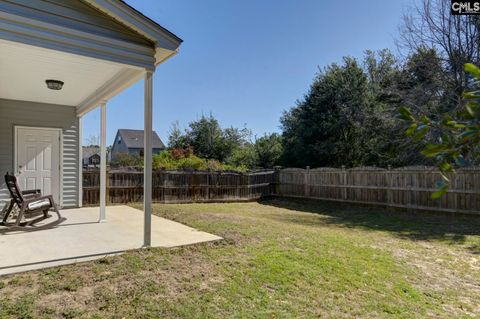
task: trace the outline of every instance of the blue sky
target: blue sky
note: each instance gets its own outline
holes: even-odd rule
[[[154,77],[154,128],[165,142],[172,123],[178,120],[182,130],[191,121],[211,112],[220,122],[222,126],[249,127],[257,137],[270,132],[279,132],[279,119],[283,111],[290,108],[307,90],[319,67],[340,61],[345,56],[361,57],[366,49],[395,48],[394,40],[402,13],[414,0],[348,0],[340,1],[310,0],[127,0],[128,3],[179,36],[184,40],[178,55],[157,68]],[[117,128],[143,129],[143,82],[141,81],[111,100],[108,105],[107,145],[112,144]],[[84,117],[84,140],[99,135],[99,109],[91,112]]]

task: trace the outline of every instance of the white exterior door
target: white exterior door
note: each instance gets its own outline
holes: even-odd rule
[[[15,143],[16,155],[16,174],[19,185],[22,190],[33,189],[40,189],[43,195],[52,195],[56,203],[60,205],[60,137],[61,132],[59,129],[39,128],[16,127],[16,139]]]

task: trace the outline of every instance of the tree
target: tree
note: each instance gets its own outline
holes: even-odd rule
[[[208,159],[215,159],[223,162],[230,157],[237,148],[241,148],[248,143],[248,139],[251,134],[247,128],[240,129],[231,127],[223,130],[217,119],[210,114],[209,116],[202,115],[200,119],[190,122],[188,127],[183,134],[179,131],[178,124],[174,123],[170,132],[169,141],[169,146],[175,148],[181,148],[192,147],[195,154],[200,157]]]
[[[196,121],[190,122],[188,131],[186,131],[185,138],[187,144],[193,147],[195,154],[201,157],[208,158],[224,159],[223,143],[223,132],[217,120],[210,114],[209,117],[202,115],[200,119]]]
[[[85,145],[88,146],[99,146],[100,144],[100,136],[91,134],[85,141]]]
[[[400,30],[400,35],[398,43],[401,49],[406,49],[408,53],[416,52],[423,48],[433,49],[437,52],[443,67],[435,70],[441,72],[442,77],[441,81],[445,83],[449,97],[451,107],[457,110],[463,107],[461,95],[469,85],[463,69],[464,64],[470,62],[478,64],[480,60],[480,20],[479,16],[457,15],[451,15],[451,0],[423,0],[405,15]]]
[[[297,105],[289,111],[284,113],[281,119],[283,143],[283,163],[288,166],[335,166],[346,165],[353,166],[363,163],[365,155],[366,137],[363,128],[365,121],[365,110],[371,107],[368,86],[368,78],[355,58],[345,58],[342,65],[333,64],[327,67],[318,74],[311,86],[309,91],[301,101],[297,101]]]
[[[450,108],[445,101],[445,91],[441,73],[442,64],[435,49],[420,48],[416,51],[411,53],[403,63],[395,68],[386,81],[386,86],[380,88],[380,92],[375,92],[377,103],[383,104],[384,112],[379,112],[382,118],[379,122],[378,139],[383,141],[379,143],[383,149],[382,154],[389,154],[386,164],[394,166],[423,165],[431,165],[432,161],[422,156],[419,152],[425,145],[426,141],[413,141],[404,135],[397,133],[402,129],[403,125],[397,117],[400,106],[407,106],[416,114],[427,114],[434,117]],[[434,134],[428,134],[426,140],[435,138]]]
[[[264,168],[271,168],[277,165],[279,165],[281,156],[283,152],[282,139],[280,135],[276,133],[269,134],[271,135],[266,135],[256,140],[254,145],[254,149],[256,156],[256,166]]]
[[[448,190],[450,182],[447,173],[453,172],[455,168],[463,166],[468,162],[473,163],[477,162],[480,156],[480,69],[472,64],[465,64],[465,72],[471,76],[467,78],[470,85],[474,85],[478,89],[463,93],[465,103],[465,107],[455,115],[455,119],[446,113],[441,120],[432,119],[425,115],[417,117],[407,108],[400,108],[400,114],[401,118],[410,124],[405,134],[412,137],[416,140],[420,140],[430,131],[436,131],[440,137],[437,142],[429,143],[421,153],[427,157],[435,159],[438,164],[441,174],[443,180],[439,183],[437,191],[432,194],[432,198],[438,198],[444,195]]]
[[[256,140],[255,143],[247,143],[235,149],[230,157],[228,158],[227,163],[234,166],[244,166],[250,169],[257,168],[271,168],[279,164],[283,150],[282,143],[282,139],[280,135],[276,133],[273,133],[268,135],[266,134],[262,137]]]
[[[177,121],[173,123],[172,124],[169,132],[168,143],[168,147],[171,148],[185,148],[186,146],[185,139],[179,127],[179,122]]]
[[[255,148],[254,144],[249,144],[240,148],[236,148],[232,153],[232,155],[228,158],[227,163],[234,166],[244,166],[250,169],[258,167],[258,157]]]
[[[393,166],[401,166],[410,164],[413,160],[407,156],[412,153],[406,150],[411,143],[406,143],[406,137],[398,134],[399,124],[396,117],[397,111],[397,105],[399,98],[399,91],[396,82],[403,77],[401,75],[402,66],[397,59],[388,49],[384,49],[377,52],[367,50],[364,57],[363,68],[368,80],[368,87],[371,106],[364,109],[365,115],[365,121],[363,127],[364,134],[366,137],[366,143],[364,143],[366,151],[366,156],[361,164],[367,166],[378,166],[382,167]]]
[[[454,16],[450,14],[450,0],[421,0],[420,4],[404,16],[398,43],[404,54],[401,59],[394,56],[389,50],[367,51],[361,67],[354,58],[345,58],[342,64],[333,64],[320,71],[304,98],[281,117],[283,145],[282,163],[287,166],[352,166],[369,165],[382,166],[431,165],[435,159],[422,156],[420,151],[430,144],[434,144],[443,137],[441,130],[427,130],[421,139],[413,140],[400,133],[404,124],[396,117],[402,105],[406,107],[414,118],[426,117],[432,121],[441,123],[445,117],[455,118],[458,111],[464,109],[465,103],[461,93],[472,85],[471,79],[463,73],[463,64],[468,61],[480,64],[480,16]]]

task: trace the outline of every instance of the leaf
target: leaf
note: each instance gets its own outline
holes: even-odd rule
[[[441,171],[445,172],[449,172],[453,171],[453,169],[450,163],[443,161],[445,162],[440,163],[439,167]]]
[[[471,117],[475,116],[475,112],[474,111],[471,103],[467,103],[467,105],[465,107],[466,112],[471,116],[473,116]]]
[[[423,115],[420,120],[423,124],[428,125],[432,124],[431,123],[429,118],[424,115]]]
[[[438,199],[440,198],[448,192],[448,185],[444,185],[441,187],[436,191],[432,193],[431,198],[434,199]]]
[[[449,183],[450,181],[448,177],[444,172],[440,171],[440,174],[444,182],[444,185]]]
[[[466,63],[464,66],[464,70],[468,73],[472,75],[478,79],[480,79],[480,68],[471,63]]]
[[[449,121],[448,121],[444,123],[445,125],[453,128],[454,127],[458,124],[456,123],[458,122],[451,120]]]
[[[408,129],[406,131],[406,135],[409,136],[413,136],[413,134],[414,134],[417,127],[417,124],[416,123],[412,123]]]
[[[399,109],[400,117],[401,118],[404,120],[409,121],[413,121],[415,120],[410,110],[404,107],[400,107]]]
[[[478,137],[478,136],[480,133],[478,130],[473,130],[469,128],[468,128],[459,135],[462,140],[463,141],[467,141],[472,139],[473,138]]]
[[[468,99],[477,99],[479,98],[478,91],[476,92],[464,92],[462,95],[463,98]]]
[[[433,157],[448,149],[448,146],[443,144],[436,144],[438,145],[429,144],[421,153],[427,157]]]
[[[418,141],[425,135],[429,128],[429,127],[425,125],[420,125],[422,126],[418,127],[417,131],[414,136],[414,138],[417,142]]]
[[[443,124],[447,126],[452,126],[457,123],[456,122],[450,115],[446,115],[443,117],[442,124]]]

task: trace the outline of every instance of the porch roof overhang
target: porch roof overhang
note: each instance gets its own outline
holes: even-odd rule
[[[182,40],[173,34],[120,0],[80,0],[104,14],[106,19],[112,19],[138,34],[139,43],[120,39],[82,29],[61,25],[50,20],[31,16],[0,8],[0,52],[0,93],[0,98],[73,106],[77,107],[77,114],[81,116],[122,91],[143,77],[146,71],[153,71],[157,66],[176,54]],[[57,92],[46,89],[45,79],[56,79],[66,82],[63,90]]]
[[[177,36],[143,14],[122,0],[82,0],[97,8],[133,30],[137,32],[155,43],[155,65],[158,65],[177,53],[178,48],[183,41]]]

